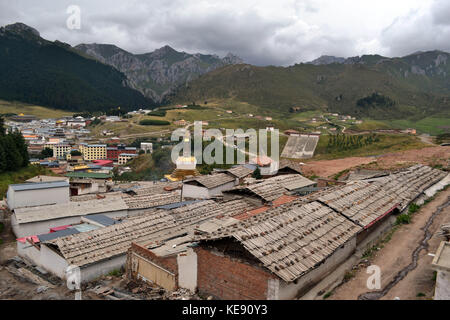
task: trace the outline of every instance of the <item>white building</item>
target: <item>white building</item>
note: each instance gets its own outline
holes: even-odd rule
[[[56,181],[54,182],[30,183],[9,185],[7,193],[7,203],[10,210],[14,210],[17,208],[29,207],[56,204],[69,203],[69,183],[66,181]]]
[[[97,214],[102,214],[112,218],[120,218],[128,216],[128,207],[124,200],[119,196],[111,196],[104,199],[98,199],[78,202],[74,201],[62,204],[49,205],[26,208],[19,208],[11,215],[11,224],[13,231],[17,238],[25,237],[40,234],[47,233],[49,229],[72,224],[80,224],[82,217]]]
[[[138,156],[137,154],[132,154],[122,153],[124,154],[120,154],[118,158],[118,163],[119,165],[123,165],[130,161]]]
[[[144,153],[151,153],[149,154],[153,153],[153,144],[148,142],[141,142],[140,149],[144,151],[146,152]]]
[[[435,293],[434,300],[450,300],[450,242],[442,242],[436,254],[432,263],[433,268],[437,271],[436,280]]]

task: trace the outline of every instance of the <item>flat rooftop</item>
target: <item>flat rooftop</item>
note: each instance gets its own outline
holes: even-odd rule
[[[10,185],[10,188],[15,191],[35,190],[40,189],[58,188],[65,187],[69,187],[69,183],[70,182],[62,180],[65,179],[61,177],[62,181],[44,182],[29,183],[21,184],[14,184]]]
[[[450,242],[442,242],[439,247],[437,252],[433,260],[432,265],[434,268],[439,270],[446,271],[450,271]]]

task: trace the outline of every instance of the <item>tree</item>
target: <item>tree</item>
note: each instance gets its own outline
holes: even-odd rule
[[[21,163],[18,163],[19,167],[27,167],[29,163],[29,159],[28,148],[24,139],[21,133],[17,130],[13,132],[12,131],[11,135],[15,143],[15,146],[22,159]]]
[[[49,148],[45,148],[41,151],[40,156],[43,158],[53,157],[53,150]]]
[[[3,137],[5,135],[6,131],[4,125],[4,118],[0,116],[0,137]]]
[[[258,180],[263,178],[262,177],[259,167],[257,167],[254,171],[252,175],[253,179],[254,178]]]
[[[76,150],[73,150],[70,152],[71,156],[82,156],[82,153],[80,151]]]

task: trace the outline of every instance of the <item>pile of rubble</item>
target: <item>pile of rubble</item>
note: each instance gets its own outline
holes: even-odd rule
[[[98,297],[102,299],[115,300],[201,300],[198,296],[185,289],[181,288],[174,292],[170,292],[152,283],[141,281],[134,281],[127,279],[123,279],[118,286],[112,285],[113,284],[107,285],[108,281],[104,281],[89,289],[88,291],[95,294]]]
[[[446,241],[450,241],[450,224],[445,224],[441,226],[441,229],[438,233],[438,234],[446,239]]]
[[[15,256],[7,261],[5,264],[5,269],[15,276],[23,281],[29,282],[46,288],[54,288],[61,284],[61,280],[57,277],[48,273],[48,272],[39,267],[34,265],[23,259],[17,256]]]

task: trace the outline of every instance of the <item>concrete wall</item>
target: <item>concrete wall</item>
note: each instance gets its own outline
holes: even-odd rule
[[[124,254],[105,260],[101,261],[85,267],[81,267],[81,282],[88,282],[93,280],[103,275],[105,275],[114,270],[118,270],[125,266],[126,260],[127,259],[126,254]]]
[[[64,203],[68,203],[70,196],[69,187],[61,187],[59,188],[40,189],[34,190],[15,191],[11,188],[9,188],[7,194],[7,200],[10,210],[14,210],[16,208],[36,206],[54,204]]]
[[[435,292],[434,300],[450,300],[450,271],[438,270],[437,273]]]
[[[190,290],[192,292],[196,292],[197,286],[197,255],[191,247],[187,252],[178,254],[177,258],[178,270],[178,287],[183,288]]]
[[[62,279],[66,279],[66,271],[69,265],[67,261],[61,256],[51,249],[45,245],[41,243],[41,247],[40,266],[48,271],[56,275]]]
[[[319,266],[315,269],[309,272],[297,280],[296,283],[287,283],[283,281],[279,280],[278,296],[272,296],[272,300],[288,300],[296,298],[305,292],[337,268],[342,263],[355,252],[356,246],[356,237],[354,237],[343,246],[337,250]]]
[[[32,245],[28,242],[22,243],[18,241],[17,242],[17,251],[18,255],[37,265],[41,265],[41,250]]]
[[[216,251],[209,250],[199,247],[194,249],[197,254],[198,264],[197,282],[198,290],[202,295],[210,295],[218,299],[227,300],[266,300],[268,295],[268,279],[273,279],[277,278],[267,270],[224,255]]]
[[[204,199],[208,199],[209,197],[209,193],[207,188],[188,184],[183,184],[183,189],[182,193],[184,198]]]

